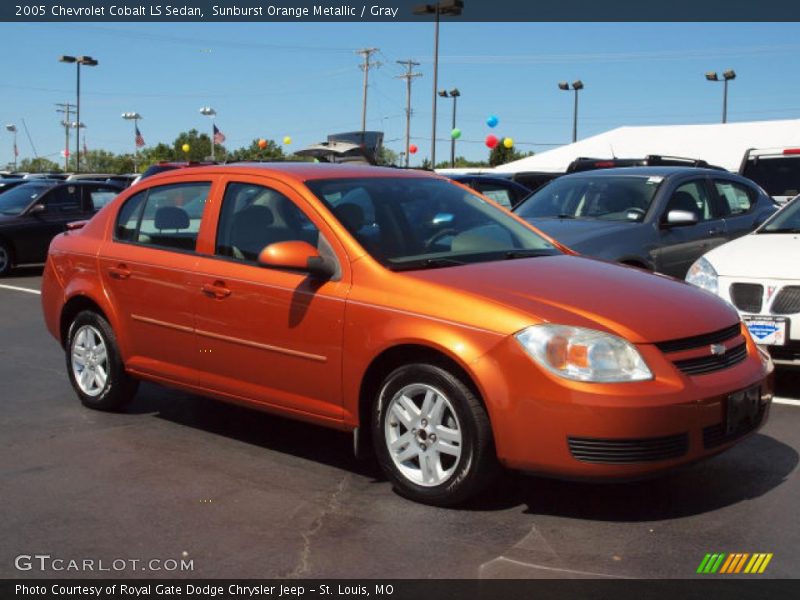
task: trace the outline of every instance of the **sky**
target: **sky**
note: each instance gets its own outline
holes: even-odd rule
[[[171,143],[182,130],[210,131],[211,122],[198,109],[209,105],[217,111],[216,123],[227,137],[226,146],[232,150],[260,137],[280,141],[291,135],[290,151],[325,139],[327,133],[360,130],[363,75],[356,49],[367,47],[380,48],[373,58],[383,64],[369,73],[367,128],[385,131],[385,145],[397,152],[403,151],[405,124],[405,82],[397,78],[405,69],[395,62],[409,58],[421,63],[412,90],[411,141],[419,147],[411,162],[417,165],[430,154],[433,34],[433,23],[91,23],[0,23],[0,50],[6,65],[0,84],[0,122],[17,124],[20,159],[38,154],[59,162],[65,139],[55,103],[75,102],[75,66],[57,62],[60,54],[91,55],[100,65],[81,70],[81,113],[88,148],[131,153],[134,147],[133,127],[120,113],[133,110],[144,116],[139,127],[148,145]],[[800,118],[800,82],[795,75],[799,46],[797,23],[468,23],[452,20],[441,23],[439,89],[459,88],[457,126],[463,131],[456,153],[478,161],[489,156],[483,140],[489,133],[513,139],[517,150],[538,152],[572,141],[573,93],[558,90],[558,81],[581,79],[578,139],[625,125],[711,123],[721,121],[723,84],[705,81],[705,71],[735,69],[737,77],[729,87],[728,121]],[[437,162],[448,157],[453,100],[438,99]],[[13,159],[12,134],[0,130],[0,166]],[[500,118],[495,130],[485,124],[490,114]]]

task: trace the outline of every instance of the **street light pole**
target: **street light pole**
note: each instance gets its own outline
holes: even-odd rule
[[[452,135],[452,130],[455,130],[456,126],[457,99],[460,95],[460,91],[456,88],[449,91],[444,90],[438,91],[438,95],[445,98],[449,97],[453,99],[452,121],[450,159],[451,168],[455,168],[455,150],[456,140]]]
[[[425,4],[414,7],[413,14],[418,15],[423,15],[432,14],[435,18],[434,47],[433,80],[432,109],[431,159],[431,168],[435,168],[436,162],[436,132],[437,110],[438,77],[439,35],[440,15],[457,16],[461,14],[464,4],[463,0],[440,0],[435,4]]]
[[[75,149],[76,161],[76,172],[80,172],[80,83],[80,69],[81,65],[88,66],[96,66],[100,63],[95,59],[89,56],[76,56],[62,55],[59,59],[60,62],[69,63],[75,63],[77,67],[76,98],[76,123],[78,123],[76,134],[76,145]]]
[[[407,169],[409,166],[410,126],[410,121],[412,112],[411,107],[411,99],[412,79],[419,77],[423,74],[412,72],[414,66],[419,66],[419,63],[409,59],[405,61],[395,61],[399,64],[406,66],[406,73],[396,77],[406,80],[406,119],[405,142],[404,162]]]
[[[736,78],[736,72],[732,69],[722,72],[722,80],[720,80],[716,72],[707,72],[705,75],[706,79],[711,82],[717,82],[722,81],[724,90],[723,93],[723,99],[722,122],[724,125],[727,121],[727,111],[728,89],[728,82]]]
[[[559,89],[566,91],[574,90],[574,99],[573,122],[573,132],[572,141],[574,144],[577,140],[578,101],[578,92],[584,88],[584,83],[580,80],[576,80],[571,85],[566,82],[560,82],[558,85]]]
[[[13,158],[14,172],[17,168],[17,129],[15,124],[6,124],[6,130],[13,134],[13,150],[14,160]]]

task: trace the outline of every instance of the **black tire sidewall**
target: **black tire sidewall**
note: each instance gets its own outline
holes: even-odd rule
[[[485,462],[487,448],[478,446],[487,444],[486,432],[479,432],[479,425],[476,421],[476,409],[483,411],[479,401],[464,383],[448,371],[438,366],[420,363],[402,366],[391,372],[383,382],[372,413],[372,435],[377,459],[381,467],[400,494],[416,501],[433,505],[448,506],[462,502],[479,489],[482,476],[487,466]],[[445,482],[437,486],[428,487],[419,485],[407,479],[396,466],[387,448],[384,427],[388,405],[397,391],[412,383],[428,384],[446,395],[456,414],[462,434],[462,450],[454,474]]]
[[[118,349],[115,336],[109,323],[103,317],[92,311],[83,311],[78,314],[69,326],[66,347],[66,359],[68,375],[73,388],[85,406],[99,410],[111,411],[120,409],[132,396],[135,391],[135,384],[125,372]],[[94,396],[87,395],[83,392],[75,379],[71,362],[72,346],[76,332],[84,325],[90,325],[99,332],[105,345],[108,359],[108,368],[106,385],[101,394]]]
[[[8,275],[12,270],[14,261],[14,257],[11,249],[7,243],[1,240],[0,241],[0,248],[4,249],[6,253],[7,257],[7,262],[5,267],[0,269],[0,277],[4,277]]]

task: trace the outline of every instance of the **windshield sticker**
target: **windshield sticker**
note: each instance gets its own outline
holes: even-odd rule
[[[664,177],[660,176],[652,176],[648,178],[646,183],[649,184],[658,184],[662,182]]]

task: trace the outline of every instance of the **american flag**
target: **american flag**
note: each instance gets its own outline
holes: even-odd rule
[[[136,125],[135,130],[135,147],[140,148],[146,145],[143,137],[140,131]]]
[[[213,140],[214,144],[221,144],[225,142],[226,136],[219,130],[215,124],[213,126]]]

